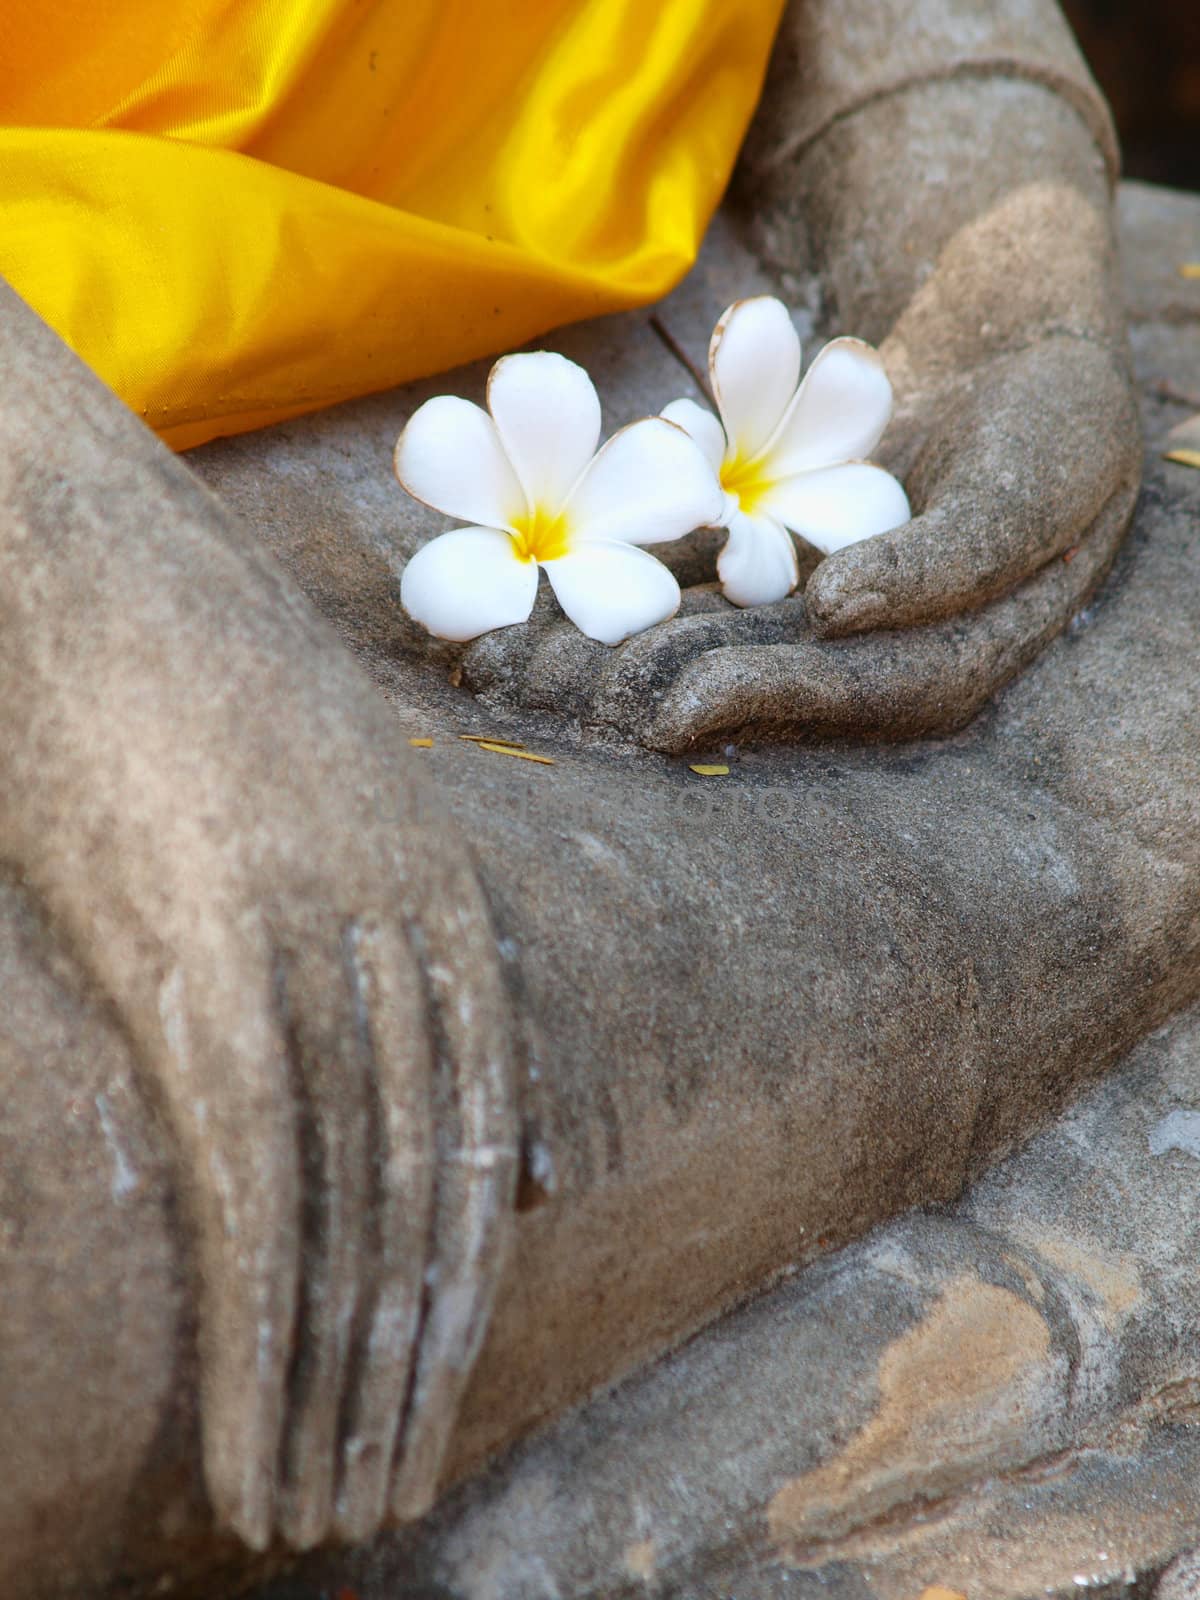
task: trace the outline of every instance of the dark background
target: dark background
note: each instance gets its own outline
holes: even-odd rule
[[[1063,6],[1093,70],[1113,109],[1122,140],[1126,176],[1200,191],[1200,0],[1063,0]]]

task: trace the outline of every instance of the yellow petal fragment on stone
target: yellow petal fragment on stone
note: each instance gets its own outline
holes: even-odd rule
[[[1178,269],[1180,277],[1191,280],[1200,280],[1200,262],[1181,263]]]
[[[414,748],[432,748],[434,742],[432,738],[424,737],[415,737],[408,740],[409,745]]]
[[[464,741],[487,746],[502,746],[508,749],[515,750],[524,749],[524,745],[516,741],[512,741],[498,737],[470,734],[461,734],[457,737]]]
[[[730,769],[727,764],[690,764],[690,771],[702,776],[728,776]]]
[[[1164,459],[1185,466],[1200,469],[1200,449],[1178,448],[1164,453]]]
[[[556,764],[553,758],[533,753],[509,744],[479,739],[474,741],[478,748],[524,760],[541,764],[551,765]]]

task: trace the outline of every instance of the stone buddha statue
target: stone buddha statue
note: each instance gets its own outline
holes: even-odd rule
[[[8,291],[0,302],[0,704],[2,765],[0,1250],[8,1292],[0,1348],[0,1568],[11,1594],[194,1580],[258,1551],[370,1538],[390,1519],[410,1519],[508,1440],[682,1338],[785,1268],[835,1246],[903,1207],[946,1197],[1105,1059],[1054,1010],[1012,1003],[1055,972],[1055,882],[992,856],[945,763],[915,789],[912,741],[956,733],[1084,607],[1111,565],[1134,507],[1141,461],[1109,213],[1116,158],[1109,117],[1050,0],[797,1],[786,10],[760,112],[708,253],[676,300],[704,332],[729,298],[766,289],[806,310],[813,328],[879,341],[899,399],[885,463],[906,480],[915,520],[812,567],[802,595],[749,612],[721,600],[703,542],[666,553],[688,587],[680,616],[612,651],[582,638],[541,601],[530,623],[463,647],[431,643],[398,610],[398,569],[432,529],[385,478],[390,443],[419,398],[450,383],[478,396],[477,370],[174,459]],[[680,390],[670,359],[633,314],[564,336],[628,416],[651,413]],[[985,972],[962,949],[1017,913],[1046,933]],[[1145,1030],[1172,993],[1168,974],[1115,1007],[1111,1050]],[[715,745],[739,752],[739,785],[701,787],[674,755]],[[537,745],[553,766],[482,752],[459,732]]]

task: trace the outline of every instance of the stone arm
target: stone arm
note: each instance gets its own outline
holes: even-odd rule
[[[760,110],[725,205],[787,300],[815,273],[825,330],[880,342],[898,405],[879,458],[905,479],[915,516],[905,527],[838,552],[814,567],[803,595],[742,613],[702,589],[686,593],[682,616],[608,653],[559,634],[482,640],[466,658],[466,681],[517,700],[545,701],[545,682],[568,685],[572,709],[666,751],[733,736],[843,735],[894,738],[947,732],[963,724],[1082,607],[1105,573],[1131,516],[1140,477],[1139,437],[1116,269],[1110,201],[1117,157],[1109,115],[1052,0],[1014,0],[986,8],[964,0],[796,0],[784,16]]]
[[[391,1511],[409,1515],[427,1505],[499,1263],[514,1168],[505,1015],[485,908],[467,859],[409,765],[386,707],[335,636],[193,478],[2,284],[0,291],[0,853],[115,1014],[174,1146],[198,1320],[204,1478],[218,1522],[258,1548],[278,1537],[304,1548],[333,1533],[363,1538]]]

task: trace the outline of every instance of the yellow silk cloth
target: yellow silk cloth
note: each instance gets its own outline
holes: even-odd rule
[[[783,0],[0,0],[0,273],[147,422],[179,449],[508,349],[558,324],[658,298],[688,269],[754,108]]]

